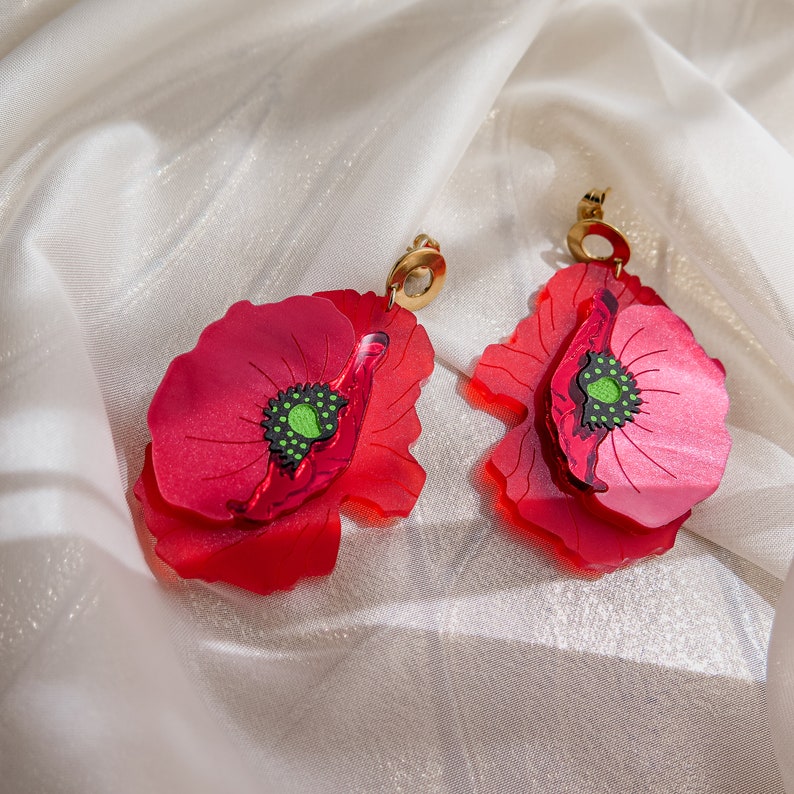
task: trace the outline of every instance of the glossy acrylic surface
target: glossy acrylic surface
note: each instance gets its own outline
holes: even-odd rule
[[[499,483],[503,504],[517,525],[555,537],[563,554],[580,567],[598,571],[611,571],[633,560],[670,549],[680,526],[689,515],[689,508],[716,488],[725,466],[730,440],[724,425],[727,402],[722,368],[702,352],[685,324],[667,309],[656,293],[625,272],[617,280],[610,269],[598,264],[577,264],[555,273],[539,296],[535,313],[520,322],[510,342],[488,346],[476,368],[472,384],[486,399],[517,411],[521,420],[494,449],[487,467]],[[630,362],[647,393],[636,420],[614,428],[588,426],[582,412],[587,397],[578,380],[591,352],[611,349]],[[682,451],[682,437],[688,433],[685,418],[693,411],[703,422],[696,434],[699,451]],[[674,410],[669,407],[662,383],[682,384]],[[669,470],[664,461],[683,454]],[[654,355],[661,364],[642,365]],[[609,395],[609,384],[603,385],[600,393]],[[635,440],[638,433],[654,440]],[[712,466],[705,472],[702,465],[707,460]]]
[[[245,301],[232,306],[225,317],[204,330],[195,349],[174,360],[153,399],[148,418],[153,439],[135,493],[143,505],[148,529],[158,538],[156,553],[182,576],[225,581],[261,593],[290,588],[303,576],[326,574],[334,568],[340,537],[339,508],[348,499],[372,507],[384,517],[409,514],[424,483],[425,473],[408,450],[421,431],[414,407],[422,382],[432,372],[433,354],[426,334],[410,312],[397,307],[386,313],[384,299],[371,293],[362,296],[351,290],[290,298],[278,304],[255,306]],[[285,464],[265,437],[266,408],[281,395],[282,407],[293,408],[287,400],[307,384],[325,384],[340,406],[331,437],[313,440],[322,432],[309,421],[285,415],[305,452],[295,469]],[[316,409],[319,421],[327,404]]]

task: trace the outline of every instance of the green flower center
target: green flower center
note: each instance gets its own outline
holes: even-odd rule
[[[338,411],[349,402],[338,392],[331,390],[328,384],[296,384],[269,400],[268,406],[262,410],[265,418],[260,424],[265,429],[264,438],[271,443],[269,448],[281,465],[294,471],[309,452],[314,443],[330,439],[338,431]]]
[[[322,433],[318,418],[318,413],[314,406],[307,404],[300,404],[290,409],[287,419],[289,425],[294,432],[306,438],[315,439],[319,437]]]
[[[593,430],[600,428],[614,429],[634,420],[635,414],[639,413],[642,400],[634,377],[609,350],[601,352],[591,351],[587,352],[587,362],[577,375],[577,384],[585,396],[581,424]]]
[[[620,386],[614,378],[605,376],[594,382],[589,382],[586,388],[588,395],[598,402],[610,403],[614,403],[619,400],[621,392]]]

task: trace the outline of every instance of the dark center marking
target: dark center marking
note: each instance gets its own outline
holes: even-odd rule
[[[634,377],[609,350],[588,352],[586,363],[577,376],[577,384],[583,393],[584,399],[581,424],[593,430],[604,427],[611,430],[633,420],[635,414],[641,412],[639,407],[642,403]]]
[[[270,399],[267,407],[263,409],[264,419],[260,425],[265,428],[264,437],[270,444],[269,449],[276,454],[278,462],[284,467],[294,471],[310,451],[313,443],[331,438],[338,431],[338,410],[348,403],[339,393],[331,390],[328,384],[315,384],[296,384]]]

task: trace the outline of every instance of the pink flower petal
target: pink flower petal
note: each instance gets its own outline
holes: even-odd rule
[[[544,447],[532,421],[528,418],[523,424],[509,432],[493,453],[488,468],[502,486],[504,506],[517,523],[556,540],[561,553],[580,568],[600,572],[612,571],[634,560],[654,554],[660,554],[672,547],[678,529],[689,514],[683,516],[650,534],[633,533],[625,524],[619,524],[588,509],[578,493],[561,488],[544,456]]]
[[[724,371],[719,363],[709,357],[696,341],[687,324],[665,307],[634,306],[618,315],[612,335],[612,349],[635,377],[643,401],[641,413],[623,427],[615,430],[599,447],[595,474],[608,485],[608,490],[592,495],[599,504],[646,527],[654,528],[665,524],[714,492],[723,475],[731,443],[725,424],[729,398],[724,387]]]
[[[190,510],[209,520],[227,520],[231,515],[227,505],[230,500],[246,501],[266,474],[270,453],[261,428],[262,408],[272,396],[298,383],[324,382],[336,377],[348,359],[354,343],[352,326],[329,301],[314,297],[297,296],[276,304],[255,306],[245,301],[232,305],[224,318],[206,327],[193,350],[173,360],[153,399],[148,416],[153,442],[153,459],[159,490],[170,505]]]
[[[528,418],[510,431],[494,450],[488,468],[501,486],[503,504],[516,524],[557,538],[563,553],[581,567],[599,571],[613,570],[633,560],[664,551],[672,546],[676,533],[687,513],[649,534],[638,534],[632,521],[617,521],[604,509],[602,515],[589,509],[580,493],[566,482],[561,472],[556,446],[547,426],[545,397],[556,365],[584,318],[579,314],[590,306],[592,296],[600,289],[608,289],[617,299],[619,310],[635,304],[662,304],[661,300],[652,289],[642,286],[637,278],[624,273],[616,280],[611,269],[598,264],[577,264],[555,273],[539,296],[535,313],[521,321],[509,343],[488,346],[475,370],[471,385],[488,400],[499,403]]]

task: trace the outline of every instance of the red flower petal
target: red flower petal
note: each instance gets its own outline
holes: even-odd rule
[[[299,578],[327,574],[332,571],[336,561],[340,537],[340,526],[337,514],[316,500],[309,502],[301,511],[266,525],[247,524],[247,528],[240,528],[240,524],[201,521],[193,514],[172,507],[164,501],[157,487],[152,464],[151,445],[147,448],[144,469],[134,489],[135,494],[142,504],[147,527],[158,540],[154,551],[183,578],[200,578],[206,581],[225,581],[261,594],[291,589]]]
[[[510,342],[487,347],[477,367],[472,381],[473,386],[488,399],[528,415],[525,421],[506,435],[493,452],[489,468],[501,485],[504,503],[518,525],[543,530],[559,539],[569,557],[580,566],[601,571],[613,570],[629,561],[670,549],[685,515],[649,534],[636,534],[588,510],[574,490],[560,477],[546,422],[546,395],[557,363],[579,325],[579,309],[588,306],[597,289],[606,288],[616,297],[619,310],[636,303],[661,304],[661,300],[652,289],[641,286],[638,278],[624,273],[616,280],[610,269],[602,265],[580,263],[560,271],[553,276],[539,296],[535,313],[520,322]]]
[[[153,398],[148,417],[153,440],[153,463],[162,497],[173,506],[191,510],[210,520],[226,520],[232,515],[227,505],[230,500],[246,501],[265,477],[270,452],[260,424],[267,399],[297,383],[323,382],[335,378],[348,360],[355,341],[351,325],[327,300],[299,295],[277,304],[254,306],[245,300],[231,306],[225,317],[204,329],[194,350],[175,358]]]
[[[552,474],[552,468],[544,457],[544,451],[532,418],[528,418],[519,426],[510,431],[496,448],[488,464],[488,469],[502,489],[502,503],[517,525],[537,531],[557,541],[560,552],[580,568],[601,572],[610,572],[632,561],[654,554],[661,554],[673,546],[678,529],[687,517],[688,513],[666,527],[662,527],[650,534],[635,534],[586,508],[578,495],[561,486]]]
[[[277,461],[275,455],[270,456],[266,473],[249,499],[243,502],[230,501],[229,506],[235,515],[256,521],[271,521],[298,509],[308,498],[315,498],[343,473],[352,460],[368,403],[376,369],[386,354],[388,347],[388,336],[380,331],[360,337],[343,370],[329,384],[330,390],[344,396],[346,403],[339,412],[339,422],[337,432],[329,440],[314,444],[294,473],[287,472]]]
[[[146,524],[157,539],[156,553],[182,576],[225,581],[259,593],[291,588],[299,577],[330,573],[335,563],[340,536],[339,506],[349,499],[370,505],[385,515],[408,515],[424,483],[425,473],[407,450],[421,431],[414,406],[422,382],[433,369],[433,352],[426,335],[411,313],[398,307],[387,313],[384,298],[347,291],[290,299],[279,304],[256,307],[244,302],[233,306],[225,318],[205,329],[194,351],[174,360],[149,409],[153,443],[134,491],[143,505]],[[280,392],[300,383],[326,383],[347,401],[340,410],[337,432],[314,445],[292,474],[275,461],[262,427],[263,407]],[[220,430],[238,420],[241,436],[223,437]],[[253,460],[240,450],[259,445]],[[217,477],[218,470],[231,472]]]
[[[347,471],[331,488],[328,495],[341,501],[351,500],[375,509],[381,516],[408,516],[426,480],[426,474],[409,450],[422,431],[415,407],[423,382],[431,375],[434,365],[433,350],[424,328],[418,324],[413,313],[398,306],[387,312],[385,299],[370,292],[363,295],[351,290],[317,293],[332,302],[352,322],[356,337],[379,330],[388,334],[390,342],[386,359],[379,369],[371,393],[355,456]]]
[[[724,371],[719,363],[709,357],[696,341],[687,324],[665,307],[636,306],[618,314],[611,340],[612,350],[633,373],[643,401],[640,414],[632,421],[613,431],[598,449],[597,476],[607,484],[607,490],[592,496],[604,507],[629,517],[637,523],[652,528],[665,524],[714,492],[723,475],[731,443],[725,424],[729,398],[724,387]]]
[[[601,426],[594,430],[582,425],[582,394],[577,382],[577,377],[590,351],[602,351],[607,349],[618,303],[610,292],[600,289],[593,297],[591,311],[587,319],[578,330],[552,376],[550,386],[550,410],[555,426],[557,440],[565,459],[565,464],[575,478],[597,490],[603,490],[607,487],[595,476],[595,465],[598,446],[609,431]]]

